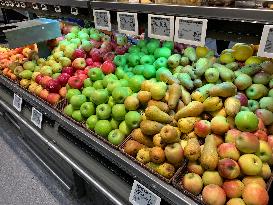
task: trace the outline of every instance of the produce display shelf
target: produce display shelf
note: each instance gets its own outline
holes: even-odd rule
[[[22,97],[23,101],[27,101],[29,103],[41,112],[46,116],[57,123],[62,127],[68,132],[75,136],[91,148],[99,153],[114,164],[115,164],[123,170],[156,194],[160,197],[166,201],[171,204],[178,204],[182,205],[184,204],[193,205],[198,204],[191,199],[172,186],[161,180],[157,177],[150,173],[139,165],[132,161],[124,155],[119,151],[108,145],[97,138],[83,128],[75,124],[75,123],[68,119],[55,109],[46,104],[21,88],[18,85],[1,75],[0,78],[0,83],[14,92],[18,94]]]
[[[90,1],[91,9],[103,9],[113,11],[122,11],[142,13],[161,14],[179,16],[183,16],[201,18],[222,20],[237,21],[249,22],[254,23],[261,23],[268,24],[273,23],[273,11],[269,9],[259,9],[239,8],[217,7],[195,6],[172,5],[164,4],[151,4],[129,3],[110,2],[102,1]]]

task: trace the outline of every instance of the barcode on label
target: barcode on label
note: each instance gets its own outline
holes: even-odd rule
[[[174,39],[176,42],[183,43],[191,45],[200,46],[204,46],[205,44],[206,33],[207,25],[207,20],[205,19],[190,18],[182,17],[178,17],[176,18],[175,27],[175,37]]]
[[[149,14],[148,17],[148,37],[163,40],[173,40],[174,32],[174,16],[155,15]]]
[[[104,30],[111,31],[111,27],[110,12],[105,10],[94,10],[93,13],[94,18],[95,28]]]
[[[132,188],[130,195],[129,200],[133,205],[159,205],[161,201],[161,198],[159,197],[151,191],[137,181],[135,180],[133,185]]]
[[[41,112],[36,109],[37,108],[32,107],[32,111],[31,120],[33,123],[35,125],[40,128],[41,128],[43,115],[42,114]]]
[[[138,24],[137,13],[118,12],[117,13],[118,30],[118,32],[123,33],[131,35],[138,35]]]
[[[21,112],[22,102],[22,98],[16,94],[14,93],[13,103],[13,107],[18,111]]]
[[[258,56],[272,58],[273,56],[273,25],[265,25],[263,30],[262,37],[261,37],[259,49],[257,54]]]

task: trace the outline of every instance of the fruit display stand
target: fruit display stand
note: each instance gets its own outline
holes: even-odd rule
[[[213,68],[205,68],[212,73],[216,70],[219,78],[219,70],[225,70],[230,76],[220,73],[220,83],[227,89],[223,92],[216,91],[215,84],[213,90],[212,87],[207,87],[204,96],[198,89],[195,93],[192,89],[202,86],[202,81],[194,81],[194,84],[189,83],[185,79],[189,77],[191,82],[191,76],[184,75],[185,73],[179,77],[178,73],[177,78],[173,78],[167,75],[161,74],[158,76],[153,72],[155,68],[146,67],[148,71],[143,71],[143,68],[138,67],[140,71],[142,69],[141,77],[138,79],[132,77],[134,75],[127,76],[131,87],[138,94],[136,96],[140,99],[139,95],[143,95],[142,101],[139,100],[144,108],[140,111],[146,118],[143,118],[143,121],[146,120],[146,128],[149,121],[148,117],[153,118],[150,122],[157,122],[149,125],[157,125],[160,129],[157,132],[149,133],[152,130],[146,129],[147,133],[144,133],[143,124],[135,126],[130,136],[127,132],[126,138],[123,143],[111,144],[108,135],[110,131],[103,137],[104,132],[99,129],[96,131],[101,132],[100,136],[94,132],[94,127],[91,128],[83,121],[81,115],[83,115],[78,105],[76,109],[76,101],[81,101],[81,98],[74,98],[74,103],[71,102],[71,98],[74,96],[68,97],[69,94],[65,92],[65,96],[60,91],[61,86],[49,85],[38,79],[38,74],[34,76],[23,75],[14,76],[11,69],[3,69],[3,75],[0,75],[0,111],[13,126],[23,134],[24,140],[30,151],[37,157],[62,185],[79,197],[83,195],[85,191],[91,191],[90,197],[98,204],[129,204],[128,201],[134,180],[139,182],[159,197],[161,198],[161,204],[201,204],[200,189],[197,197],[184,189],[181,185],[182,175],[187,173],[188,159],[197,160],[196,156],[192,156],[188,153],[191,148],[187,147],[190,144],[194,147],[198,144],[197,149],[201,153],[201,145],[203,146],[207,156],[211,150],[212,156],[217,159],[210,163],[203,162],[208,167],[205,168],[215,170],[215,161],[218,163],[218,153],[216,157],[215,153],[219,152],[222,159],[226,153],[216,149],[216,140],[219,146],[220,144],[224,146],[229,143],[223,143],[223,139],[215,135],[215,139],[210,134],[210,131],[206,130],[207,120],[214,121],[214,134],[223,135],[228,131],[231,121],[227,123],[223,116],[217,118],[217,113],[212,113],[213,111],[218,111],[213,108],[218,107],[227,109],[223,111],[228,113],[234,121],[235,115],[239,113],[242,102],[232,96],[236,94],[237,87],[240,90],[246,90],[245,85],[239,82],[252,81],[251,76],[254,82],[262,82],[259,90],[264,91],[260,93],[258,99],[267,96],[267,86],[269,86],[269,78],[263,83],[257,75],[255,81],[253,76],[262,69],[264,72],[272,72],[267,69],[273,64],[269,61],[263,65],[265,67],[245,66],[234,61],[237,60],[242,56],[236,53],[236,45],[231,52],[235,52],[233,54],[235,57],[230,58],[232,53],[227,52],[228,54],[223,53],[215,64],[216,58],[212,56]],[[220,8],[220,7],[189,7],[189,6],[155,5],[155,4],[149,4],[150,5],[138,4],[138,3],[128,4],[128,3],[116,3],[116,2],[90,2],[86,7],[85,1],[75,1],[75,4],[72,1],[71,8],[80,7],[84,4],[85,11],[75,15],[75,12],[72,12],[72,15],[81,18],[88,18],[92,9],[105,9],[110,11],[111,17],[115,17],[115,11],[138,12],[141,19],[148,19],[146,14],[154,13],[179,16],[182,12],[186,17],[205,18],[208,19],[207,37],[217,36],[217,39],[237,40],[241,42],[256,42],[260,39],[262,28],[264,24],[272,23],[273,15],[272,11],[257,9]],[[130,154],[125,150],[126,143],[134,139],[134,131],[138,130],[141,133],[152,136],[156,134],[161,134],[162,127],[165,127],[166,134],[169,129],[175,132],[174,136],[180,139],[190,132],[184,130],[194,131],[193,133],[195,141],[188,138],[184,147],[184,160],[179,154],[179,163],[168,164],[173,175],[169,175],[163,172],[159,175],[158,171],[152,167],[149,168],[143,161],[143,158],[137,156],[139,150],[145,150],[145,146],[135,149]],[[121,44],[125,50],[112,49],[109,55],[101,56],[94,52],[92,53],[88,43],[84,46],[82,45],[84,41],[75,42],[82,46],[73,51],[73,53],[67,52],[74,63],[69,62],[75,69],[84,71],[88,60],[82,62],[83,57],[85,59],[87,54],[97,63],[96,66],[87,69],[87,73],[85,74],[79,72],[71,77],[74,81],[71,83],[67,79],[62,88],[67,84],[69,88],[77,88],[77,81],[74,80],[84,74],[86,78],[88,72],[89,80],[94,77],[93,82],[86,82],[87,87],[95,87],[95,83],[99,81],[101,82],[96,84],[97,90],[105,88],[111,95],[109,98],[107,97],[108,108],[111,102],[110,98],[114,99],[113,94],[115,88],[120,86],[112,85],[114,87],[108,86],[109,82],[103,86],[102,78],[114,72],[113,64],[104,59],[112,59],[116,65],[124,64],[122,55],[128,51],[132,60],[124,59],[134,66],[141,66],[138,64],[148,64],[155,61],[155,57],[140,60],[139,56],[134,62],[132,53],[134,53],[134,49],[141,49],[136,46],[128,46]],[[184,54],[187,55],[188,63],[181,60],[180,54],[173,54],[170,66],[174,72],[178,66],[174,66],[178,58],[178,65],[180,62],[189,68],[189,58],[194,62],[193,66],[200,66],[200,70],[196,71],[202,73],[199,77],[201,78],[204,73],[203,79],[205,83],[212,81],[215,83],[214,79],[210,79],[209,75],[205,76],[205,73],[202,70],[203,65],[209,65],[208,59],[205,59],[199,56],[198,62],[196,56],[192,58],[195,48],[182,45],[182,51],[184,49]],[[163,85],[157,87],[155,86],[161,97],[152,94],[153,103],[164,101],[163,103],[171,108],[172,116],[157,108],[157,110],[154,108],[157,107],[149,104],[148,101],[151,100],[151,96],[147,97],[147,89],[140,89],[139,79],[144,82],[145,79],[153,78],[156,81],[155,77],[164,82]],[[27,3],[25,8],[21,8],[42,15],[50,12],[49,10],[68,6],[67,1],[39,1]],[[237,166],[235,169],[236,177],[240,177],[236,170],[238,166],[237,162],[241,154],[234,145],[232,146],[237,150],[235,160],[225,161],[225,159],[219,160],[218,171],[211,173],[211,178],[216,175],[222,184],[222,176],[218,174],[224,175],[224,179],[229,177],[229,173],[221,171],[221,166],[225,169],[228,163],[235,162]],[[170,105],[165,92],[167,89],[165,82],[168,82],[169,89],[179,90],[182,83],[181,92],[188,93],[188,97],[194,100],[190,102],[187,99],[178,99],[183,97],[181,93],[175,96],[176,101],[174,106]],[[35,95],[28,83],[20,83],[25,79],[30,81],[31,78],[42,90],[49,90],[51,93],[45,98],[37,92]],[[20,69],[30,70],[40,66],[27,60],[39,61],[30,57],[24,58],[28,62],[23,61],[15,67],[23,67]],[[255,46],[241,45],[245,49],[250,63],[259,61],[256,57],[252,57]],[[245,79],[241,79],[232,72],[232,69],[239,69],[241,71],[250,75]],[[102,47],[108,44],[96,45],[97,30],[91,39],[96,52],[99,49],[106,49]],[[238,129],[254,131],[251,125],[241,125],[235,122]],[[159,58],[161,55],[171,57],[171,48],[153,55],[159,55],[156,58]],[[257,151],[257,145],[260,146],[257,135],[261,140],[264,136],[261,133],[255,133],[255,152]],[[96,96],[94,97],[89,96],[96,107],[97,116],[99,113],[97,110],[100,105],[106,103],[97,102]],[[80,113],[80,117],[69,114],[68,108],[71,107]],[[61,56],[55,55],[54,50],[50,59],[44,61],[56,60],[63,57],[64,53]],[[55,73],[61,75],[62,63],[67,64],[65,61],[57,62],[61,64],[61,69],[57,65]],[[201,98],[210,94],[209,100],[204,100],[203,102],[196,100],[199,94]],[[245,148],[239,142],[236,145],[242,153],[248,153],[249,151],[244,151]],[[250,121],[251,117],[258,127],[258,118],[252,113],[249,116]],[[273,178],[266,176],[267,188],[269,188]],[[66,34],[66,38],[70,40],[75,37],[73,32]],[[20,110],[13,101],[21,98]],[[100,120],[110,120],[112,116],[108,113],[108,118],[101,115]],[[202,52],[209,52],[204,47],[196,47],[201,50],[199,55],[203,55]],[[172,47],[172,42],[164,42],[164,48]],[[86,34],[76,27],[77,36],[80,31],[84,40]],[[221,31],[217,30],[217,24],[222,23],[226,25],[221,28]],[[109,42],[109,36],[108,37],[101,33],[104,42]],[[175,144],[176,141],[168,140],[165,143],[170,147],[172,143]],[[48,97],[52,93],[58,96],[57,100],[52,98],[50,99]],[[84,95],[85,84],[78,87],[83,88],[82,94],[80,91],[78,95]],[[171,161],[171,157],[166,161],[159,159],[158,164]],[[121,37],[114,40],[119,43],[125,40]],[[249,108],[244,107],[244,109],[253,109],[256,106],[254,101],[251,101],[254,105]],[[123,73],[117,68],[116,75],[121,76]],[[162,117],[153,117],[156,115],[150,113],[161,113]],[[254,96],[249,88],[247,96]],[[62,12],[54,12],[61,13],[60,16],[71,16],[71,14],[62,14]],[[160,65],[155,65],[159,71],[162,62],[159,62]],[[229,64],[231,67],[228,69],[222,64]],[[180,119],[190,117],[189,122]],[[14,7],[9,2],[5,7]],[[43,75],[48,77],[48,68]],[[262,107],[267,107],[268,102],[264,102]],[[259,132],[264,128],[259,123]],[[200,116],[204,109],[207,113],[202,114],[202,121]],[[132,109],[134,112],[140,112],[137,108]],[[199,122],[199,127],[192,127]],[[98,77],[98,69],[102,75]],[[231,82],[222,82],[223,81],[234,81],[234,85]],[[245,139],[250,137],[246,134],[244,136]],[[19,76],[22,80],[19,82],[17,77]],[[162,155],[161,142],[159,146]],[[189,108],[189,104],[196,109]],[[193,92],[191,97],[188,91]],[[182,133],[176,129],[179,129],[185,132]],[[273,109],[269,104],[268,109]],[[238,25],[246,25],[242,28]],[[118,55],[119,59],[112,55]],[[242,100],[242,96],[236,96]],[[168,179],[160,175],[168,176]],[[139,41],[145,44],[148,42]],[[231,63],[226,61],[234,60]],[[252,82],[248,83],[248,88]],[[253,90],[258,89],[253,86]],[[244,116],[239,116],[242,120]],[[264,114],[260,113],[261,118]],[[250,35],[244,35],[244,32]],[[131,110],[128,108],[128,114]],[[217,184],[217,178],[214,178]],[[101,66],[101,68],[93,68]],[[272,111],[267,111],[267,114]],[[234,156],[229,155],[229,158]],[[99,63],[100,60],[103,64]],[[130,94],[126,95],[127,98]],[[50,75],[52,75],[52,69]],[[209,188],[206,191],[209,192]]]

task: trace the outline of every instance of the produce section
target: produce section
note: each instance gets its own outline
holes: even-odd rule
[[[133,177],[169,204],[269,204],[269,192],[272,180],[272,164],[273,104],[272,81],[273,64],[272,59],[258,56],[259,45],[239,43],[219,53],[205,46],[195,47],[171,41],[161,41],[157,39],[137,39],[136,43],[131,43],[130,36],[113,32],[107,32],[87,27],[71,26],[61,23],[63,36],[48,42],[52,54],[45,58],[39,58],[36,44],[22,48],[10,49],[1,48],[0,52],[1,84],[22,97],[24,101],[35,107],[58,128],[62,127],[74,136],[75,147],[77,140],[95,152],[127,173],[131,187]],[[111,5],[121,5],[121,3],[91,2],[90,6]],[[146,8],[159,8],[158,5],[140,5]],[[119,204],[118,199],[112,199],[109,193],[108,197],[112,203]],[[123,4],[118,10],[125,10],[127,4]]]

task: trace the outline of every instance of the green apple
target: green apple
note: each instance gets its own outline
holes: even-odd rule
[[[93,84],[90,78],[88,78],[84,80],[84,88],[91,87],[92,87],[92,83]]]
[[[67,67],[71,65],[71,60],[69,58],[65,57],[60,57],[59,62],[60,64],[61,62],[62,67]]]
[[[139,113],[136,111],[129,111],[125,116],[125,121],[128,126],[129,127],[133,129],[138,128],[141,120],[141,116],[140,113]]]
[[[86,40],[82,40],[82,44],[81,47],[84,51],[89,52],[93,47],[93,46],[90,41]]]
[[[71,104],[67,104],[69,105],[65,106],[64,110],[64,114],[65,114],[71,117],[74,110],[72,105]]]
[[[110,121],[112,129],[115,130],[113,129],[118,129],[119,125],[119,121],[118,121],[113,118],[110,120]]]
[[[273,88],[271,88],[268,93],[268,97],[273,97]]]
[[[259,151],[255,153],[262,161],[263,162],[270,162],[268,161],[272,160],[272,149],[268,143],[268,142],[261,140],[260,139]]]
[[[52,76],[53,72],[51,67],[49,66],[42,66],[40,70],[41,74],[45,76]]]
[[[234,81],[234,83],[239,90],[244,90],[248,88],[248,87],[252,85],[252,79],[249,75],[245,74],[241,73],[243,74],[238,75]]]
[[[95,91],[95,88],[91,87],[87,87],[82,90],[82,94],[84,95],[89,99],[94,91]]]
[[[107,88],[107,86],[109,82],[114,80],[118,80],[117,76],[113,74],[109,74],[105,76],[104,75],[103,82],[102,80],[104,88]]]
[[[141,75],[136,75],[132,77],[129,81],[129,86],[133,92],[138,92],[140,89],[141,87],[141,83],[146,79]]]
[[[173,69],[177,67],[178,65],[179,67],[181,56],[180,54],[174,54],[172,55],[168,58],[168,66]]]
[[[126,58],[124,55],[117,55],[116,57],[115,55],[114,62],[116,66],[125,66],[126,64],[127,59]]]
[[[97,89],[99,90],[94,90],[91,95],[90,100],[97,105],[98,105],[108,102],[109,95],[107,90],[105,89]]]
[[[258,101],[254,100],[248,100],[248,107],[250,111],[255,112],[256,110],[260,108],[259,103]]]
[[[262,98],[261,98],[259,102],[260,102],[260,108],[268,110],[272,112],[273,112],[273,97],[264,97]]]
[[[137,44],[138,47],[142,48],[146,46],[147,42],[147,40],[139,40]]]
[[[80,95],[81,94],[80,90],[76,89],[70,89],[67,91],[66,98],[70,103],[70,101],[71,97],[75,95]]]
[[[113,90],[112,95],[113,98],[115,103],[124,103],[125,99],[130,95],[132,94],[132,92],[130,88],[126,87],[117,87]]]
[[[115,76],[116,75],[118,79],[123,79],[126,74],[122,67],[117,67],[115,72]]]
[[[159,48],[160,45],[161,44],[155,41],[151,41],[147,43],[146,47],[148,51],[148,53],[152,55],[152,53],[153,55],[155,51],[158,47]]]
[[[100,41],[101,37],[102,36],[98,33],[90,33],[90,38],[97,41]]]
[[[89,35],[85,32],[81,31],[79,31],[77,37],[78,35],[78,39],[79,37],[82,41],[85,40],[87,41],[89,39]]]
[[[131,53],[129,56],[128,61],[128,65],[133,67],[140,64],[140,58],[138,54],[136,53]]]
[[[110,118],[111,114],[111,109],[110,105],[106,104],[101,104],[97,106],[96,110],[96,114],[98,118],[98,119],[102,120],[106,120],[106,119]]]
[[[268,94],[268,88],[261,84],[252,84],[251,86],[247,88],[246,93],[246,94],[249,99],[253,99],[255,100],[265,96]]]
[[[98,89],[96,90],[100,89],[103,89],[104,88],[103,83],[103,81],[102,80],[98,80],[93,83],[93,88]]]
[[[116,130],[112,130],[109,134],[108,137],[108,141],[114,145],[118,145],[120,144],[124,141],[125,137],[124,133],[123,133],[118,129],[114,129]]]
[[[74,47],[78,47],[73,45],[75,44],[69,44],[69,46],[68,44],[64,50],[64,53],[65,57],[70,58],[72,58],[74,51],[75,53],[76,48]]]
[[[108,100],[108,105],[112,108],[115,104],[114,100],[112,96],[110,96]]]
[[[164,57],[159,57],[154,63],[155,68],[158,69],[162,67],[168,68],[167,67],[168,63],[168,59]]]
[[[156,59],[162,57],[164,57],[168,59],[171,55],[171,51],[170,49],[166,47],[161,47],[163,48],[158,48],[154,51],[154,55]]]
[[[86,122],[86,127],[89,129],[93,130],[94,129],[96,124],[98,120],[97,116],[95,115],[93,115],[89,117]]]
[[[119,130],[126,136],[128,136],[131,132],[131,128],[127,125],[125,121],[122,121],[119,126]]]
[[[166,47],[170,49],[172,51],[174,48],[174,42],[172,41],[164,41],[162,45],[162,47]]]
[[[140,59],[140,64],[144,65],[147,64],[152,65],[153,64],[155,60],[154,56],[150,55],[143,55]]]
[[[51,66],[52,68],[53,73],[61,73],[62,69],[62,67],[61,63],[56,63]]]
[[[238,162],[240,166],[242,173],[246,175],[255,176],[260,174],[262,169],[262,163],[261,159],[257,156],[253,154],[244,154],[239,158]]]
[[[172,74],[169,69],[166,68],[166,67],[163,67],[159,68],[156,72],[156,80],[159,81],[160,81],[160,76],[162,73],[166,73],[168,75],[172,75]]]
[[[139,53],[140,52],[140,48],[138,46],[134,45],[130,46],[130,48],[128,50],[129,53]]]
[[[143,75],[144,67],[144,65],[136,65],[132,70],[132,72],[136,75]]]
[[[129,84],[128,80],[124,79],[120,79],[119,81],[121,86],[124,87],[128,87],[129,85]]]
[[[75,33],[69,33],[65,35],[65,38],[68,40],[70,40],[77,37]]]
[[[112,130],[112,128],[110,122],[107,120],[101,120],[97,121],[97,122],[94,129],[97,134],[105,138],[107,137]]]
[[[125,118],[126,112],[127,114],[126,109],[124,104],[115,104],[112,108],[112,116],[115,120],[119,121],[123,121]]]
[[[104,77],[104,75],[100,68],[93,68],[89,70],[88,74],[89,78],[93,81],[102,80]]]
[[[74,109],[80,109],[81,105],[87,101],[85,100],[87,100],[85,95],[81,94],[77,95],[74,95],[71,97],[70,102]]]
[[[156,77],[156,68],[152,65],[146,64],[145,63],[144,68],[143,74],[146,79],[150,79]]]
[[[93,103],[91,102],[86,102],[82,104],[80,108],[81,113],[83,117],[87,118],[94,114],[95,112],[95,108]]]
[[[53,56],[55,60],[55,61],[59,62],[61,57],[64,57],[64,52],[62,51],[57,51],[59,52],[54,52]]]
[[[110,94],[111,94],[113,90],[117,87],[121,87],[121,85],[119,81],[117,80],[113,80],[109,82],[107,86],[107,89]]]
[[[78,47],[81,45],[81,40],[78,38],[74,38],[70,40],[70,42]]]
[[[259,121],[257,116],[252,112],[248,111],[241,111],[236,115],[235,120],[235,124],[237,128],[241,131],[250,132],[256,131],[257,130]]]
[[[80,27],[78,26],[72,26],[70,32],[76,34],[77,35],[80,30]]]
[[[72,117],[73,119],[79,122],[82,122],[83,120],[83,116],[81,114],[80,110],[75,110],[74,112],[73,110]]]

